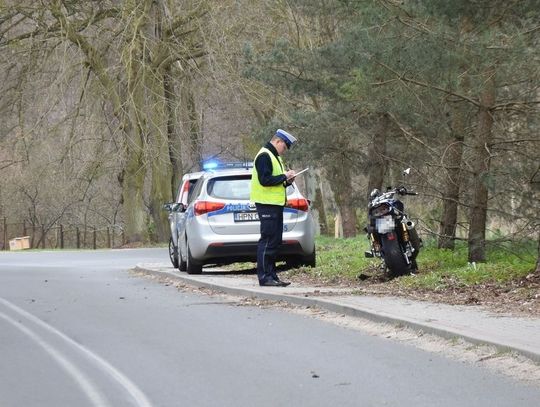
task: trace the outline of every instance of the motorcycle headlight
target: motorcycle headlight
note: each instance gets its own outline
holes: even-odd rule
[[[371,209],[371,215],[375,217],[378,217],[383,216],[389,213],[390,211],[390,207],[388,204],[384,203]]]

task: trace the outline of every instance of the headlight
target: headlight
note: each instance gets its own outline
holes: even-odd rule
[[[371,216],[378,217],[383,216],[389,213],[390,211],[390,207],[388,204],[384,203],[380,205],[371,209]]]

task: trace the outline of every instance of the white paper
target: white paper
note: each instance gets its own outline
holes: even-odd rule
[[[306,168],[298,172],[294,175],[294,177],[287,178],[287,179],[291,179],[309,170],[309,167]]]

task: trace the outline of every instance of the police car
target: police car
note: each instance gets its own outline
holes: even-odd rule
[[[169,251],[173,266],[190,274],[200,274],[204,265],[209,264],[221,265],[246,261],[256,261],[257,245],[260,235],[260,224],[254,203],[249,202],[252,170],[252,163],[230,163],[208,168],[202,172],[184,175],[175,203],[165,205],[170,214],[171,237]],[[305,265],[315,267],[316,255],[314,240],[315,230],[309,202],[300,192],[295,184],[287,187],[287,204],[284,210],[283,243],[280,248],[277,260],[286,261],[289,266]]]

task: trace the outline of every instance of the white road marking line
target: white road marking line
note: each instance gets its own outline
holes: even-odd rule
[[[110,405],[102,396],[93,383],[87,378],[85,374],[81,371],[72,363],[67,359],[57,350],[29,328],[0,311],[0,318],[2,318],[29,337],[37,344],[43,348],[71,377],[75,380],[84,393],[95,406],[104,407]]]
[[[0,298],[0,303],[9,308],[50,332],[58,336],[72,346],[82,353],[96,364],[100,368],[108,374],[122,386],[133,399],[138,406],[143,407],[152,407],[152,405],[144,393],[129,379],[105,360],[82,345],[76,342],[72,339],[58,330],[21,308],[2,298]]]

